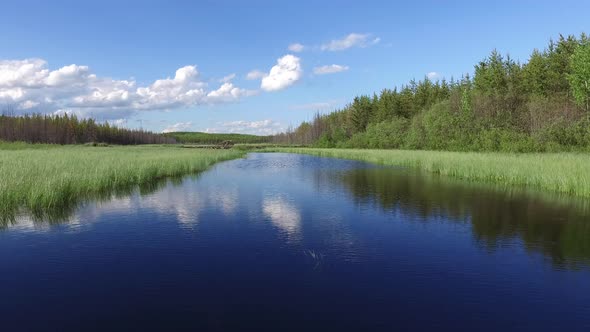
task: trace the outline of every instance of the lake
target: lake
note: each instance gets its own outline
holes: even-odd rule
[[[61,216],[42,220],[24,215],[0,229],[0,318],[3,331],[246,331],[370,331],[439,330],[496,331],[590,331],[590,208],[586,200],[521,190],[466,183],[404,169],[378,166],[360,162],[281,153],[250,153],[247,158],[221,163],[198,175],[169,180],[106,199],[77,206]]]

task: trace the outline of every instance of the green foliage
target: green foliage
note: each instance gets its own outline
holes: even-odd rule
[[[561,34],[557,42],[551,41],[546,53],[547,63],[547,88],[550,94],[560,93],[565,94],[570,90],[570,85],[568,80],[568,76],[571,72],[571,58],[577,47],[584,42],[585,38],[583,34],[579,39],[573,36],[564,37]]]
[[[564,119],[558,119],[547,126],[536,135],[536,140],[545,144],[553,148],[560,146],[563,150],[567,147],[590,147],[590,121],[587,119],[583,119],[574,123],[573,124]]]
[[[466,88],[467,89],[463,89],[461,97],[461,112],[463,116],[468,117],[472,117],[473,113],[472,104],[471,92],[470,90]]]
[[[366,133],[369,148],[389,149],[400,148],[404,145],[406,136],[409,126],[409,120],[402,117],[396,117],[388,121],[386,121],[375,124],[371,124],[367,130]]]
[[[485,129],[479,132],[473,143],[473,150],[484,151],[496,151],[517,153],[518,152],[537,152],[542,150],[541,146],[532,138],[528,135],[511,130],[500,128],[492,128],[488,129]]]
[[[378,123],[369,125],[366,131],[355,134],[350,139],[344,146],[355,148],[393,149],[402,147],[405,141],[404,136],[405,138],[409,125],[409,120],[405,118],[395,118],[390,121],[385,121]]]
[[[423,122],[424,115],[420,114],[412,118],[411,122],[406,139],[405,148],[418,150],[426,148],[425,139],[426,134]]]
[[[581,106],[585,107],[586,111],[590,111],[590,43],[586,42],[585,44],[579,46],[573,54],[571,58],[571,73],[568,77],[575,100]]]
[[[501,54],[494,50],[489,57],[475,66],[475,76],[474,83],[476,91],[488,95],[499,96],[506,95],[508,91],[510,78],[509,75],[509,68],[514,64],[509,60],[504,60]]]
[[[350,126],[354,133],[361,132],[365,130],[370,121],[373,116],[376,106],[371,99],[367,96],[355,97],[353,104],[350,107],[349,118]]]
[[[325,133],[320,136],[320,137],[314,144],[315,147],[322,148],[330,148],[335,147],[335,142],[329,134],[330,133]]]
[[[271,136],[260,136],[244,134],[228,133],[214,133],[192,132],[172,132],[163,134],[164,136],[172,138],[181,143],[204,144],[218,144],[227,141],[231,141],[236,144],[243,143],[267,143],[271,141]]]
[[[536,49],[535,48],[528,62],[523,69],[523,78],[525,89],[531,95],[543,96],[547,95],[548,79],[548,58]]]

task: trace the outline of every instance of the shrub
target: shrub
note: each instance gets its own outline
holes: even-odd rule
[[[369,125],[365,134],[365,139],[369,148],[376,148],[389,149],[402,147],[405,141],[409,125],[409,120],[401,117],[395,117],[391,120]]]

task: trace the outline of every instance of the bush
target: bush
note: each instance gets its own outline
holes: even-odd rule
[[[476,151],[516,152],[539,152],[544,150],[543,145],[525,133],[521,133],[514,130],[501,128],[490,128],[481,130],[480,130],[473,143],[472,149]]]
[[[437,104],[419,115],[413,118],[409,128],[405,147],[411,149],[446,150],[464,151],[472,149],[473,136],[477,130],[477,124],[472,118],[471,114],[462,113],[458,114],[451,110],[449,102],[445,101]]]
[[[405,141],[409,125],[409,120],[401,117],[395,117],[389,121],[385,121],[375,124],[369,125],[366,132],[366,139],[369,147],[372,148],[393,149],[402,147]]]
[[[537,133],[535,138],[542,144],[547,145],[549,144],[554,145],[563,146],[590,147],[590,122],[586,119],[580,120],[574,123],[569,122],[564,119],[560,119],[551,123],[542,129]]]
[[[408,149],[423,149],[425,146],[425,131],[423,123],[423,114],[419,114],[412,118],[411,122],[406,139],[404,147]]]

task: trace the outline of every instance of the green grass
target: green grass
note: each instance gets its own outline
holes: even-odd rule
[[[244,134],[228,133],[214,133],[192,132],[173,132],[164,134],[163,136],[172,137],[181,143],[206,144],[218,144],[224,141],[231,141],[235,144],[242,143],[265,143],[270,142],[272,136],[261,136]]]
[[[455,152],[393,150],[318,149],[310,148],[274,148],[267,151],[298,153],[337,158],[359,160],[382,165],[409,167],[437,174],[471,181],[491,183],[501,185],[520,186],[583,197],[590,197],[590,153],[542,153],[520,154],[498,153]]]
[[[36,215],[42,215],[47,211],[54,211],[67,208],[81,201],[139,185],[148,184],[159,179],[178,176],[202,171],[219,161],[242,157],[244,152],[236,150],[183,149],[169,146],[122,146],[110,147],[31,145],[19,143],[0,143],[0,218],[12,217],[23,208]]]

